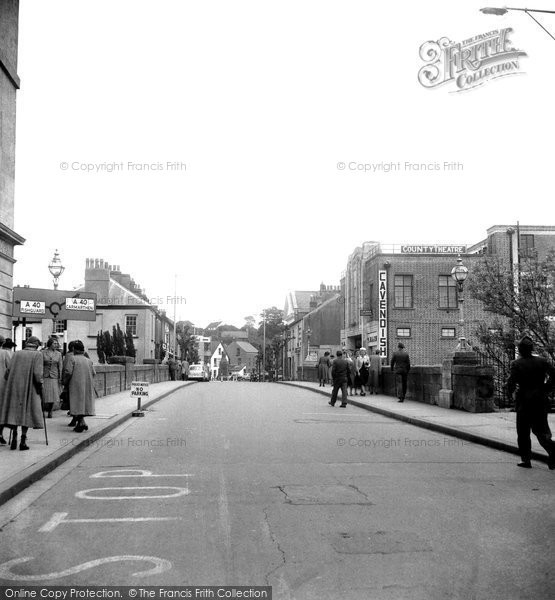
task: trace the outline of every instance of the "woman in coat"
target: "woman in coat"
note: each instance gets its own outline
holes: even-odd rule
[[[12,348],[16,346],[10,338],[4,339],[4,341],[0,350],[0,406],[1,408],[6,381],[5,374],[14,355]],[[0,445],[4,445],[7,443],[3,436],[3,430],[4,426],[0,421]]]
[[[43,397],[44,409],[48,412],[47,417],[52,419],[52,411],[55,404],[58,409],[59,398],[61,390],[62,374],[62,356],[58,349],[58,341],[56,337],[51,337],[46,344],[46,348],[42,351],[44,372],[43,375]]]
[[[84,346],[82,342],[78,340],[74,342],[73,351],[73,355],[67,362],[64,369],[63,378],[64,384],[68,387],[69,391],[70,413],[77,423],[73,431],[80,432],[88,430],[84,417],[95,415],[94,400],[94,375],[96,374],[93,367],[92,361],[84,355]]]
[[[368,382],[369,370],[369,359],[366,353],[366,349],[362,346],[359,351],[359,355],[357,359],[356,364],[357,371],[360,381],[361,387],[361,391],[360,395],[365,397],[366,393],[365,390]]]
[[[329,351],[326,351],[324,356],[320,357],[317,367],[318,371],[319,386],[324,388],[328,378],[329,369],[331,366],[331,361],[329,357],[330,353]]]
[[[38,338],[32,336],[26,340],[24,350],[15,353],[5,374],[6,382],[0,409],[0,423],[12,427],[12,439],[10,448],[14,451],[17,447],[17,427],[21,425],[21,441],[19,447],[20,451],[29,449],[26,443],[28,428],[43,429],[43,416],[41,404],[41,399],[43,380],[43,361],[42,354],[37,351],[40,342]]]

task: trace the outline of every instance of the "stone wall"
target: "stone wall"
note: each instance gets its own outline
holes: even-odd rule
[[[99,397],[121,392],[130,389],[132,381],[147,381],[151,383],[156,383],[170,380],[168,367],[166,365],[152,364],[143,364],[137,365],[130,363],[126,365],[94,365],[96,375],[94,379],[95,388]]]

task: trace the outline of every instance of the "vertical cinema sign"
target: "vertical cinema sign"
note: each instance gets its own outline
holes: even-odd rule
[[[378,294],[379,302],[378,313],[379,317],[378,326],[378,348],[380,352],[380,356],[386,358],[388,354],[387,323],[388,323],[387,312],[388,308],[387,303],[387,270],[379,270],[379,283]]]

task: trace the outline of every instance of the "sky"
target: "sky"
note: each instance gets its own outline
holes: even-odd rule
[[[19,72],[21,79],[17,110],[15,230],[28,241],[16,249],[15,284],[51,288],[48,263],[57,248],[66,267],[59,288],[72,289],[84,282],[85,258],[101,258],[129,273],[151,298],[177,295],[176,316],[202,327],[217,319],[241,327],[246,315],[257,315],[267,306],[283,307],[288,289],[317,290],[321,282],[336,286],[353,250],[363,242],[473,244],[485,238],[487,228],[497,224],[555,224],[552,190],[555,89],[552,76],[555,42],[522,11],[499,17],[481,14],[482,2],[403,0],[390,3],[361,0],[250,1],[128,0],[23,0],[20,7]],[[473,90],[457,92],[454,83],[427,89],[419,83],[420,45],[446,37],[456,42],[509,26],[512,46],[528,54],[520,60],[520,74],[488,81]],[[535,16],[555,35],[555,14]],[[555,2],[535,0],[533,8],[555,10]],[[405,164],[439,164],[439,170],[417,170]],[[378,168],[380,164],[400,164],[399,169]],[[445,162],[458,164],[456,169],[444,169]]]

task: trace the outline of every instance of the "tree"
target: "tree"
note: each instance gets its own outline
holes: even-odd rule
[[[199,361],[198,349],[196,340],[191,331],[190,326],[182,322],[178,322],[176,325],[176,329],[177,341],[182,357],[186,358],[189,362],[193,364]]]
[[[135,358],[136,356],[136,350],[134,346],[134,342],[133,337],[130,331],[127,331],[125,335],[125,354],[126,356]]]
[[[112,337],[113,348],[114,356],[125,356],[125,340],[124,335],[118,323],[111,329],[113,330]]]
[[[281,335],[283,328],[283,323],[284,311],[274,306],[266,309],[260,314],[261,322],[258,328],[259,335],[262,335],[264,330],[264,320],[265,322],[266,339],[271,339],[277,335]]]
[[[520,263],[514,273],[503,265],[496,257],[486,257],[476,265],[472,278],[469,282],[469,291],[472,296],[482,302],[486,310],[491,311],[497,315],[495,327],[487,327],[483,324],[478,333],[483,344],[490,344],[500,352],[506,352],[512,348],[516,340],[526,334],[532,338],[539,353],[546,355],[555,361],[555,332],[553,325],[555,314],[555,251],[551,250],[544,259],[540,260],[537,256],[521,257]]]
[[[111,334],[107,331],[101,332],[102,342],[102,346],[104,354],[106,358],[113,356],[114,354],[112,339]]]
[[[102,331],[97,332],[97,352],[99,363],[104,364],[106,363],[106,357],[103,346],[103,338]]]

